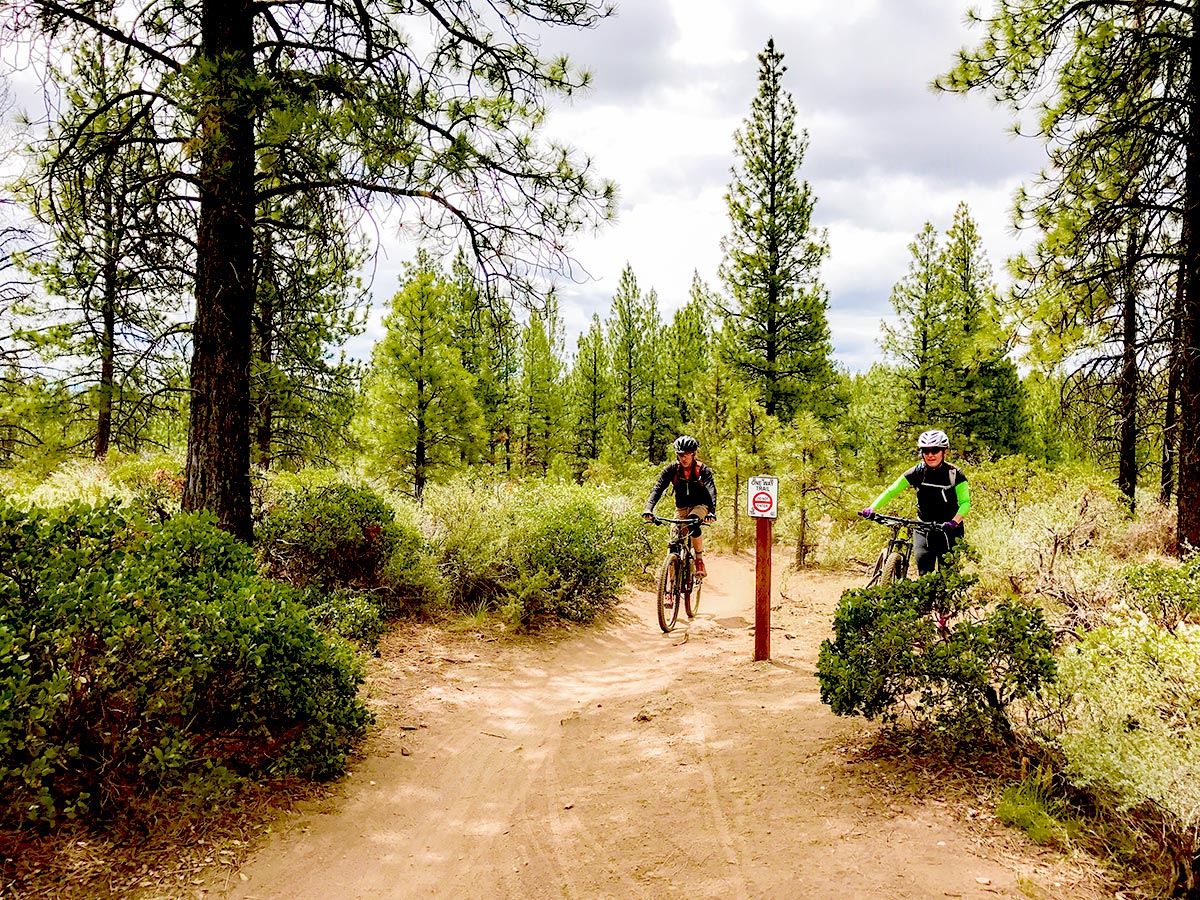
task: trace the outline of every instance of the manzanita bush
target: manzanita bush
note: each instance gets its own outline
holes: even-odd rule
[[[932,729],[951,742],[975,740],[982,734],[1003,735],[1011,729],[1008,713],[1012,701],[1028,696],[1054,675],[1053,636],[1039,608],[1006,599],[992,605],[969,590],[975,580],[950,566],[923,578],[844,592],[835,614],[833,639],[822,642],[817,669],[822,699],[837,715],[859,715],[893,724],[906,716],[915,727]]]
[[[278,772],[325,779],[342,771],[349,752],[371,717],[356,695],[363,676],[352,649],[320,632],[290,586],[258,576],[250,549],[219,529],[210,515],[181,515],[160,523],[150,523],[114,504],[22,510],[0,499],[0,820],[5,824],[114,813],[139,797],[227,783],[243,774]]]

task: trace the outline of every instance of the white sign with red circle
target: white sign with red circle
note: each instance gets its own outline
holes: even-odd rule
[[[762,475],[748,477],[747,488],[747,512],[751,517],[766,518],[777,518],[778,478],[771,476]]]

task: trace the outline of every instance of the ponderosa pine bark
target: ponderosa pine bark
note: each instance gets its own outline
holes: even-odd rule
[[[250,87],[254,73],[252,12],[250,0],[205,0],[202,6],[202,47],[200,54],[208,79],[200,104],[201,141],[200,208],[197,238],[196,304],[191,371],[192,402],[183,501],[184,510],[210,509],[225,529],[248,542],[252,537],[250,497],[250,378],[251,328],[254,300],[254,112]]]

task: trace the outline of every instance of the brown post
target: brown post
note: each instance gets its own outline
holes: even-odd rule
[[[770,600],[772,529],[773,522],[771,518],[760,517],[756,519],[756,574],[755,597],[755,636],[754,661],[770,660]]]

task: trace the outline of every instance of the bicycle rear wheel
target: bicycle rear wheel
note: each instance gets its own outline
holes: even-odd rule
[[[883,564],[879,579],[879,584],[887,584],[895,581],[902,580],[906,577],[905,565],[903,557],[899,552],[892,552],[886,559]]]
[[[689,619],[694,617],[699,613],[701,592],[703,581],[695,578],[695,564],[694,559],[688,559],[683,598],[685,607],[685,611]]]
[[[674,628],[679,613],[681,586],[681,567],[678,555],[670,552],[664,560],[659,574],[657,600],[657,612],[660,628],[666,633]]]

